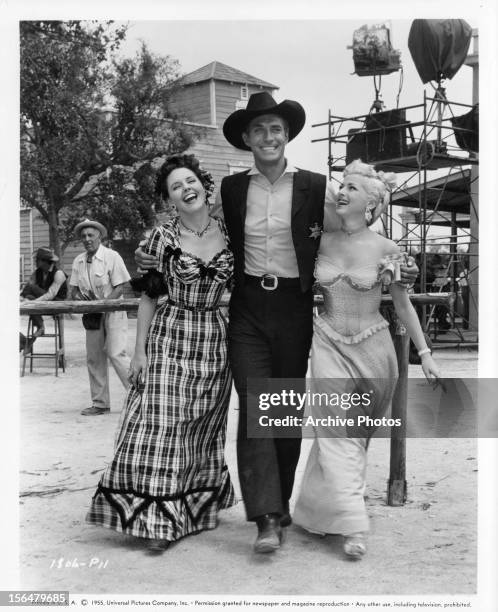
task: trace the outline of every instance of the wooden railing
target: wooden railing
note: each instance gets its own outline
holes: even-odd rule
[[[389,506],[399,506],[405,503],[407,495],[406,470],[406,428],[408,377],[408,364],[409,338],[403,326],[397,323],[393,334],[394,344],[398,362],[399,377],[392,403],[392,419],[400,418],[403,426],[399,428],[392,428],[391,433],[390,464],[390,471],[387,497]],[[20,304],[20,315],[37,315],[79,314],[94,312],[104,312],[121,311],[136,312],[139,304],[139,298],[125,299],[85,301],[51,301],[43,302],[25,301]],[[409,294],[411,302],[417,306],[440,304],[450,307],[456,298],[454,293]],[[224,294],[219,306],[227,306],[230,298],[229,294]],[[314,299],[314,306],[320,306],[323,302],[323,297],[317,295]],[[384,295],[382,299],[383,306],[392,302],[391,295]]]
[[[72,314],[80,314],[94,312],[103,312],[122,311],[135,312],[138,310],[139,298],[129,298],[127,299],[80,301],[72,301],[68,300],[62,301],[25,301],[20,303],[20,315],[27,315],[36,314],[41,315]],[[410,294],[410,300],[415,305],[426,305],[443,304],[448,306],[452,304],[455,298],[455,294],[451,293],[427,293],[425,294]],[[220,306],[227,306],[231,295],[227,293],[222,296]],[[392,303],[392,299],[390,295],[386,295],[382,297],[382,304]],[[314,299],[315,306],[323,304],[323,298],[317,295]]]

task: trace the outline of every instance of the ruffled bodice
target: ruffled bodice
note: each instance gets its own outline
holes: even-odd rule
[[[152,233],[144,250],[148,253],[158,257],[159,263],[157,270],[133,284],[135,290],[142,290],[152,297],[157,297],[162,294],[167,294],[170,302],[191,308],[212,308],[216,307],[233,273],[233,252],[228,248],[229,243],[228,235],[223,220],[215,218],[227,242],[227,247],[215,254],[208,263],[204,261],[195,255],[182,250],[180,243],[178,218],[174,218],[163,225],[156,227]]]
[[[326,256],[319,254],[315,269],[315,277],[317,281],[317,286],[324,298],[324,312],[316,319],[316,324],[335,340],[349,344],[357,343],[389,325],[379,312],[381,300],[382,286],[391,283],[394,277],[390,273],[393,263],[393,258],[385,258],[380,262],[374,261],[347,271],[343,270],[337,266]]]

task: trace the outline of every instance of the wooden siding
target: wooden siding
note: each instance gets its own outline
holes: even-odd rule
[[[224,137],[221,129],[217,128],[207,128],[205,138],[192,146],[188,152],[196,155],[199,159],[203,168],[209,171],[213,176],[215,183],[215,192],[211,199],[213,202],[220,185],[221,179],[230,173],[230,166],[241,166],[241,169],[253,166],[253,158],[252,153],[243,151],[235,148],[228,143]]]
[[[48,226],[36,209],[31,209],[31,215],[29,209],[20,209],[20,255],[24,255],[24,268],[22,276],[25,283],[35,269],[34,254],[37,249],[43,246],[48,246],[49,242],[49,237]]]
[[[176,94],[172,103],[172,108],[177,111],[184,112],[190,121],[207,125],[211,125],[210,92],[209,81],[197,84],[187,85]],[[236,104],[240,100],[241,84],[215,80],[215,87],[216,113],[216,122],[217,126],[221,127],[228,116],[237,109]],[[274,89],[266,89],[260,86],[248,85],[248,96],[266,90],[273,94]]]
[[[215,85],[216,89],[216,105],[217,125],[222,126],[224,121],[230,114],[236,110],[236,102],[240,100],[241,87],[240,83],[230,83],[222,81],[216,81]],[[248,96],[263,91],[268,91],[272,94],[274,90],[252,85],[248,85]]]
[[[209,125],[211,124],[210,96],[209,82],[189,85],[178,91],[174,98],[171,105],[173,110],[177,112],[184,113],[189,121]]]
[[[20,249],[19,253],[20,257],[20,282],[23,283],[27,281],[32,271],[32,250],[33,252],[31,241],[31,209],[20,209]]]

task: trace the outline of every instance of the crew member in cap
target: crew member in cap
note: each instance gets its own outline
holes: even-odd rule
[[[102,245],[102,241],[107,235],[107,229],[99,222],[86,219],[75,226],[75,234],[82,242],[86,251],[74,258],[70,280],[70,299],[78,300],[117,299],[122,297],[124,288],[130,277],[123,260],[117,252]],[[126,352],[127,334],[127,315],[123,310],[104,313],[99,317],[91,317],[94,323],[84,323],[86,330],[87,365],[89,374],[92,405],[81,411],[81,415],[99,415],[110,412],[110,401],[108,371],[108,358],[113,366],[124,387],[128,386],[128,372],[130,359]]]
[[[250,170],[223,178],[217,205],[211,214],[224,216],[235,259],[235,285],[230,302],[228,339],[230,363],[239,400],[239,419],[237,449],[239,478],[248,521],[256,521],[258,532],[254,550],[259,553],[273,552],[281,546],[282,529],[291,523],[289,506],[301,442],[300,438],[275,438],[249,437],[247,429],[247,378],[305,378],[312,335],[314,264],[324,220],[324,207],[328,202],[327,219],[329,225],[340,224],[334,211],[335,191],[324,175],[296,168],[285,156],[285,145],[299,134],[305,123],[305,111],[297,101],[285,100],[278,105],[268,91],[250,95],[246,109],[237,110],[226,119],[223,128],[224,136],[235,148],[253,152],[254,164]],[[139,250],[135,259],[141,268],[153,267],[154,263]]]
[[[47,247],[40,247],[35,254],[36,268],[29,280],[21,292],[21,301],[27,300],[42,301],[62,300],[66,299],[67,291],[66,275],[58,266],[59,257],[55,254],[53,250]],[[29,351],[36,338],[44,334],[43,316],[39,315],[31,315],[31,319],[33,324],[34,333],[29,345],[27,345],[25,336],[21,334],[21,346],[25,351]]]

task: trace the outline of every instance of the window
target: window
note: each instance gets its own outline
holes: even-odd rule
[[[240,95],[240,99],[243,100],[248,100],[248,89],[247,85],[243,85],[242,87],[241,85]]]

